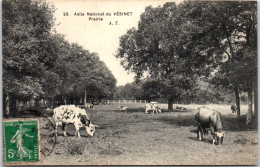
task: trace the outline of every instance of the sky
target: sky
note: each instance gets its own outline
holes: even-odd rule
[[[55,26],[57,33],[65,35],[65,39],[72,43],[76,42],[85,49],[99,54],[100,60],[104,62],[117,80],[117,86],[124,85],[133,81],[134,79],[134,74],[125,70],[120,64],[120,60],[115,57],[115,55],[119,45],[119,37],[125,34],[127,30],[133,27],[137,27],[140,16],[144,11],[146,6],[152,5],[150,6],[156,7],[164,4],[166,0],[121,0],[84,0],[56,0],[52,2],[56,9],[54,17],[56,18]],[[104,16],[88,16],[87,13],[104,13]],[[128,16],[121,15],[124,11]],[[98,21],[93,21],[93,18],[98,18]],[[75,13],[77,13],[81,16],[76,16]],[[102,17],[103,21],[99,21]],[[109,25],[111,21],[113,25]]]

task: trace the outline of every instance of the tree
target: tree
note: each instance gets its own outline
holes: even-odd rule
[[[131,82],[133,83],[128,83],[123,86],[118,86],[116,91],[115,94],[116,98],[123,99],[140,100],[142,99],[144,90],[143,91],[142,84],[143,86],[142,82],[136,83],[138,82]]]
[[[10,115],[10,106],[14,107],[13,112],[16,108],[16,101],[20,98],[34,98],[38,97],[43,93],[41,84],[44,76],[42,72],[45,70],[45,64],[41,59],[43,60],[45,56],[43,51],[49,34],[53,25],[53,7],[42,1],[34,1],[28,0],[22,1],[16,0],[12,1],[6,0],[3,3],[3,53],[3,84],[4,104],[5,108],[4,111],[5,115]]]
[[[34,100],[36,105],[39,104],[40,99],[49,100],[52,108],[56,100],[60,104],[72,103],[76,104],[76,100],[84,96],[84,91],[88,91],[90,95],[99,98],[111,96],[115,88],[116,80],[109,69],[99,59],[98,54],[90,52],[77,44],[70,44],[65,40],[63,35],[57,34],[53,26],[54,21],[53,17],[54,7],[48,3],[43,1],[23,0],[25,1],[15,0],[14,1],[6,0],[3,3],[3,83],[4,105],[4,114],[9,117],[11,111],[16,115],[18,100],[26,101],[27,100]]]
[[[222,86],[225,88],[234,90],[236,97],[236,101],[238,108],[237,116],[240,117],[240,104],[239,91],[244,91],[248,92],[249,113],[252,113],[250,102],[252,105],[252,89],[256,82],[256,74],[257,70],[256,57],[256,6],[256,2],[202,2],[198,3],[188,2],[183,4],[183,9],[192,6],[191,10],[185,10],[185,15],[189,18],[188,21],[193,23],[192,27],[196,27],[197,30],[189,33],[195,40],[191,40],[188,42],[196,48],[201,48],[196,51],[204,53],[211,62],[207,63],[208,67],[213,69],[213,83],[218,86]],[[198,22],[199,20],[203,20],[202,22]],[[194,17],[195,13],[197,17]]]
[[[163,84],[162,89],[159,93],[168,98],[168,109],[172,111],[173,100],[188,93],[194,84],[193,80],[195,76],[194,73],[192,60],[188,51],[182,48],[180,41],[181,37],[179,29],[182,27],[176,26],[179,18],[175,17],[178,15],[178,10],[175,3],[167,3],[161,7],[155,8],[147,7],[141,17],[138,26],[138,30],[133,28],[120,38],[120,45],[116,57],[121,58],[123,66],[128,70],[134,71],[137,75],[137,78],[142,76],[144,72],[148,73],[150,78]]]
[[[248,91],[249,101],[252,93],[252,84],[256,83],[256,37],[256,2],[199,2],[185,1],[177,6],[173,3],[167,3],[161,7],[153,8],[148,6],[145,11],[141,16],[137,29],[132,28],[124,35],[120,39],[120,45],[116,57],[121,58],[122,64],[126,69],[135,72],[139,78],[144,72],[148,72],[150,78],[156,79],[164,84],[164,88],[163,94],[168,96],[169,101],[168,105],[170,110],[172,99],[185,95],[185,93],[192,94],[192,88],[196,85],[195,81],[197,77],[204,76],[209,79],[213,78],[212,83],[235,91],[237,104],[239,107],[239,91]],[[241,115],[238,110],[238,117]],[[241,78],[247,78],[246,80]]]

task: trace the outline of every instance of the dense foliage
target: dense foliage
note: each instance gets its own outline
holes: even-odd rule
[[[37,107],[40,100],[45,102],[48,107],[58,104],[63,104],[70,103],[77,104],[85,102],[91,99],[100,99],[112,95],[116,84],[116,80],[111,72],[99,58],[97,54],[84,49],[77,44],[72,44],[65,40],[63,35],[55,33],[53,13],[55,12],[55,7],[44,1],[22,0],[3,0],[3,7],[3,81],[4,111],[5,115],[9,115],[11,110],[14,114],[18,109],[17,104],[22,101],[25,106],[28,101],[33,101]]]
[[[256,60],[257,58],[256,48],[257,44],[257,13],[257,3],[250,1],[218,1],[214,2],[210,1],[185,1],[177,5],[173,2],[154,8],[150,6],[146,8],[144,13],[141,15],[138,27],[129,29],[125,35],[121,36],[120,41],[120,45],[116,57],[121,59],[122,64],[126,69],[136,73],[137,78],[140,78],[144,73],[148,73],[148,76],[162,85],[163,89],[159,90],[161,94],[168,97],[169,110],[172,109],[172,101],[183,96],[193,96],[193,90],[196,86],[196,80],[202,77],[206,79],[216,86],[235,91],[239,117],[239,104],[240,100],[239,93],[244,92],[248,92],[249,113],[252,112],[252,93],[253,91],[256,99],[257,92],[256,88],[257,68]],[[257,103],[255,99],[255,107]]]

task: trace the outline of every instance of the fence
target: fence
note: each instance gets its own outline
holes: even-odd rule
[[[147,103],[147,101],[145,100],[107,100],[107,103]]]

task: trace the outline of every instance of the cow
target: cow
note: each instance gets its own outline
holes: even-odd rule
[[[187,110],[183,107],[174,106],[173,108],[177,110]]]
[[[153,115],[155,111],[157,114],[160,113],[161,113],[161,109],[159,108],[157,103],[155,102],[151,102],[150,104],[146,104],[145,109],[145,113],[148,114],[148,111],[153,111]]]
[[[235,103],[233,103],[231,107],[231,109],[232,113],[236,113],[237,109],[237,107]]]
[[[206,107],[201,107],[197,109],[199,110],[198,111],[195,115],[195,119],[197,123],[197,137],[199,141],[203,140],[203,134],[207,133],[208,128],[209,128],[213,137],[213,144],[222,144],[223,142],[224,136],[225,134],[223,130],[221,115],[219,112],[212,110]]]
[[[95,110],[94,109],[94,105],[90,103],[86,103],[85,107],[88,108]]]
[[[127,111],[128,107],[120,106],[118,108],[119,111]]]
[[[56,126],[55,131],[56,137],[57,135],[57,129],[59,125],[61,125],[63,130],[64,136],[68,136],[67,135],[65,131],[65,125],[68,124],[74,124],[76,131],[75,136],[81,137],[79,131],[80,127],[85,127],[86,129],[87,135],[88,133],[91,137],[93,136],[95,131],[95,127],[99,127],[98,126],[91,123],[89,118],[86,113],[85,109],[82,109],[73,105],[61,105],[53,110],[54,114],[53,116],[55,121]]]

